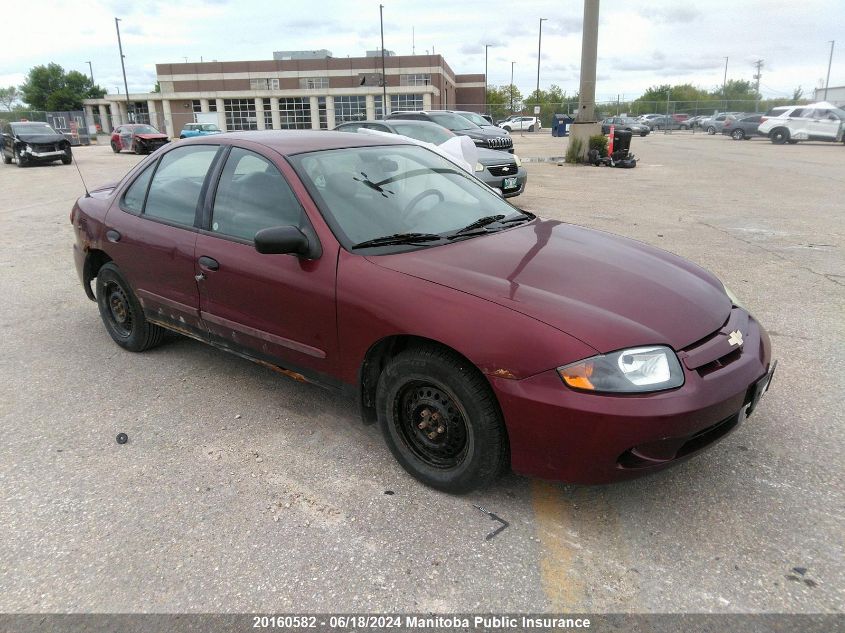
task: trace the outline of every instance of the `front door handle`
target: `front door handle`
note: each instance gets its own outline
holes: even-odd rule
[[[213,271],[219,270],[219,262],[213,258],[205,256],[201,256],[198,260],[200,267]]]
[[[117,231],[113,229],[111,229],[106,232],[106,237],[109,242],[115,243],[119,242],[121,238],[121,234]]]

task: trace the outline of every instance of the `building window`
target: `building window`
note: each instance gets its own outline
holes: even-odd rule
[[[263,101],[264,121],[265,129],[269,130],[273,129],[272,112],[271,99],[267,98],[264,98]]]
[[[376,119],[380,119],[384,118],[383,105],[383,100],[382,95],[375,95],[374,98],[374,110],[375,110],[374,114]]]
[[[257,130],[257,123],[255,103],[255,99],[224,99],[224,106],[227,130]]]
[[[329,88],[329,77],[308,77],[306,78],[300,78],[299,83],[301,89],[325,89]]]
[[[250,88],[253,90],[279,90],[279,78],[272,78],[270,79],[250,79]]]
[[[352,122],[366,120],[366,96],[334,96],[335,124],[339,124],[345,122]]]
[[[194,113],[200,113],[202,112],[200,100],[192,100],[192,109]]]
[[[135,123],[146,124],[151,124],[147,102],[132,102],[130,110],[130,121]]]
[[[280,98],[279,102],[281,129],[311,129],[310,98]]]
[[[209,102],[209,112],[217,112],[217,104],[215,99],[210,99]]]
[[[400,86],[420,86],[431,85],[431,74],[421,74],[404,74],[400,75]]]
[[[390,107],[391,111],[404,110],[423,110],[423,94],[401,94],[399,95],[390,95]]]
[[[320,129],[328,129],[327,109],[326,104],[326,97],[318,97],[318,109],[319,123]]]

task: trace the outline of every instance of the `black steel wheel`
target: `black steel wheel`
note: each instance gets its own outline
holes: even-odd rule
[[[388,362],[379,378],[376,396],[376,407],[382,432],[393,455],[406,471],[427,485],[453,493],[462,493],[490,484],[507,463],[507,436],[499,407],[487,381],[471,363],[447,349],[432,345],[407,348]]]
[[[107,331],[113,340],[124,349],[135,352],[141,352],[160,344],[163,339],[165,330],[157,325],[147,322],[140,304],[115,264],[109,262],[101,267],[97,275],[96,294],[100,314]]]
[[[789,141],[789,133],[788,129],[784,128],[777,128],[770,133],[770,139],[772,143],[777,144],[783,144]]]

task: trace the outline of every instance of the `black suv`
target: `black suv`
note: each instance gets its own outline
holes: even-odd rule
[[[18,167],[23,167],[29,164],[44,163],[50,163],[60,159],[64,165],[70,164],[72,160],[71,147],[70,142],[61,134],[45,123],[39,122],[12,122],[2,124],[2,154],[4,163],[11,164],[13,160],[17,163]]]
[[[469,136],[477,146],[513,153],[513,141],[506,131],[493,128],[483,128],[454,112],[445,110],[438,110],[434,111],[394,111],[385,118],[390,119],[403,119],[429,121],[440,125],[459,135]]]

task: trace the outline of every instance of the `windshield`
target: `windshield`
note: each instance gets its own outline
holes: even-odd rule
[[[157,134],[160,132],[151,126],[147,125],[137,125],[133,130],[135,134]]]
[[[481,126],[490,125],[490,123],[480,115],[476,113],[470,112],[461,112],[460,115],[469,120],[477,125]]]
[[[420,125],[396,123],[393,127],[396,133],[405,136],[422,141],[439,145],[456,136],[453,132],[437,125],[430,124]]]
[[[16,134],[47,135],[54,135],[58,134],[52,127],[45,123],[11,123],[11,127]]]
[[[526,216],[506,202],[485,185],[444,158],[422,147],[403,145],[350,148],[314,152],[292,156],[291,161],[341,243],[348,249],[357,244],[384,236],[412,233],[431,234],[448,234],[487,216]]]
[[[453,131],[473,129],[477,129],[479,127],[462,116],[456,114],[445,112],[433,112],[428,114],[433,121]]]
[[[220,131],[217,125],[211,124],[203,124],[200,128],[201,130],[206,131]]]

